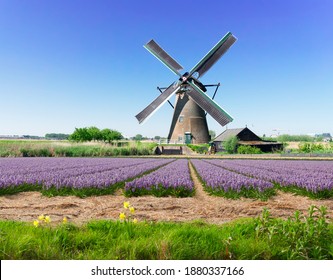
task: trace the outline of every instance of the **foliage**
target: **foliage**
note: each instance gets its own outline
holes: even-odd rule
[[[209,130],[209,135],[212,141],[216,136],[216,132],[213,130]]]
[[[0,157],[74,157],[95,157],[118,156],[154,155],[154,148],[158,145],[155,143],[127,142],[120,141],[107,144],[94,142],[94,144],[78,143],[69,142],[64,140],[58,142],[38,140],[39,141],[13,140],[0,140]]]
[[[282,134],[277,137],[277,140],[280,142],[311,142],[316,141],[316,138],[312,136],[306,135],[294,135]]]
[[[244,145],[240,145],[239,147],[238,145],[237,152],[239,154],[260,154],[263,152],[260,149],[260,148],[249,146]]]
[[[306,196],[312,199],[329,199],[333,197],[333,189],[331,188],[325,188],[319,185],[318,189],[308,189],[303,187],[303,188],[296,185],[281,186],[281,185],[276,184],[276,187],[284,192],[287,192],[292,193],[297,195]]]
[[[238,144],[238,140],[239,141],[237,137],[235,136],[230,136],[223,144],[224,148],[228,153],[232,154],[236,153]]]
[[[298,145],[299,149],[299,152],[304,153],[320,152],[324,152],[325,151],[329,152],[330,149],[325,148],[323,144],[319,143],[313,143],[303,142]]]
[[[106,128],[100,131],[100,139],[104,141],[105,142],[111,143],[111,142],[116,140],[120,140],[124,137],[120,134],[120,132]]]
[[[46,140],[47,139],[58,140],[68,140],[69,136],[69,134],[57,133],[49,133],[45,135]]]
[[[279,219],[272,218],[268,210],[264,210],[260,218],[252,219],[241,219],[221,225],[208,224],[199,220],[185,223],[159,222],[151,222],[145,221],[128,223],[106,220],[94,221],[78,226],[71,223],[69,219],[65,218],[56,225],[48,226],[36,226],[31,222],[0,221],[0,259],[35,259],[62,259],[115,260],[122,259],[167,260],[224,259],[255,259],[259,260],[270,259],[333,259],[333,227],[325,218],[325,209],[311,207],[308,216],[303,216],[298,212],[286,221]],[[56,222],[50,217],[52,224]]]
[[[278,245],[281,249],[275,253],[278,258],[295,259],[327,259],[333,257],[332,237],[332,232],[330,232],[328,222],[326,218],[327,209],[324,207],[311,206],[308,210],[308,216],[305,216],[298,211],[295,212],[294,217],[289,218],[286,221],[273,219],[267,209],[264,210],[261,216],[255,220],[256,224],[256,234],[258,238],[265,238],[271,246],[275,247]]]
[[[188,147],[197,153],[202,154],[206,154],[208,152],[209,144],[187,144]]]
[[[143,140],[143,136],[141,134],[137,134],[134,138],[133,136],[133,140],[139,141]]]
[[[120,132],[106,128],[106,129],[101,130],[96,127],[92,126],[92,127],[77,128],[76,127],[74,132],[69,136],[69,140],[76,142],[81,142],[98,141],[102,141],[106,142],[111,143],[112,141],[121,140],[123,137]]]
[[[242,187],[236,191],[237,190],[229,189],[227,191],[221,188],[220,189],[216,188],[209,187],[205,187],[205,190],[212,195],[224,197],[230,199],[239,199],[243,197],[246,198],[260,199],[262,201],[267,201],[268,199],[276,194],[276,191],[272,188],[268,188],[262,191],[260,191],[256,188],[252,187]]]

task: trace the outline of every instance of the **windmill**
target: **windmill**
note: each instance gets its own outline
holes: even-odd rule
[[[183,67],[169,55],[153,40],[149,41],[144,47],[150,52],[175,74],[180,78],[174,82],[161,93],[158,97],[136,116],[137,120],[142,123],[162,106],[167,100],[170,104],[169,98],[176,93],[176,99],[173,116],[168,137],[168,141],[176,140],[187,143],[208,143],[210,139],[208,131],[206,116],[206,112],[210,115],[223,127],[234,119],[211,98],[205,93],[208,89],[198,79],[203,76],[228,49],[234,44],[237,39],[229,31],[190,71],[180,74]]]

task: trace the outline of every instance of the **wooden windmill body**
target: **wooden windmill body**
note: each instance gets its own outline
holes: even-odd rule
[[[205,111],[185,93],[176,93],[176,99],[174,108],[174,112],[168,136],[169,143],[179,143],[183,142],[187,143],[189,142],[193,144],[208,143],[210,139],[206,117]]]

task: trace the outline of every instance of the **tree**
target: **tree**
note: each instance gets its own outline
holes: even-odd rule
[[[87,129],[87,130],[90,136],[91,140],[89,141],[93,140],[97,141],[102,140],[101,132],[97,127],[93,126],[92,126],[88,128]]]
[[[91,141],[92,139],[90,134],[87,128],[86,127],[84,128],[75,128],[75,131],[69,136],[69,140],[75,141],[76,142],[80,142]]]
[[[140,141],[144,138],[143,137],[141,134],[137,134],[134,138],[135,139],[133,140]]]
[[[238,144],[238,138],[236,136],[232,136],[227,139],[226,140],[223,144],[224,147],[227,152],[231,154],[236,153]]]
[[[47,133],[45,136],[46,139],[62,140],[67,140],[69,138],[69,134],[57,133]]]
[[[102,141],[111,143],[113,141],[124,139],[121,133],[115,130],[107,129],[100,130],[96,127],[88,127],[90,128],[84,127],[86,128],[75,128],[75,131],[69,136],[69,140],[71,140],[77,142],[82,142],[95,140],[98,141]]]
[[[110,142],[114,141],[123,139],[123,137],[121,133],[115,130],[113,130],[106,128],[101,131],[101,137],[104,142],[112,143]]]
[[[213,130],[209,130],[209,134],[212,141],[216,136],[216,132]]]

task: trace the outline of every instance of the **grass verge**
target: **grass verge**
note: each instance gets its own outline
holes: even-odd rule
[[[303,215],[298,212],[287,220],[276,219],[271,217],[268,210],[264,210],[260,217],[253,219],[242,219],[221,225],[215,225],[197,221],[187,223],[143,222],[136,223],[115,221],[92,221],[80,227],[69,223],[60,225],[45,224],[45,226],[35,227],[30,223],[7,221],[0,221],[0,259],[87,259],[91,260],[110,259],[169,259],[173,260],[190,259],[327,259],[333,259],[333,227],[325,218],[326,213],[324,208],[311,207],[307,215]]]
[[[152,155],[154,154],[154,150],[157,145],[156,143],[128,142],[116,142],[109,144],[97,142],[95,143],[77,143],[69,141],[31,140],[32,141],[24,140],[0,140],[0,157],[102,157],[131,156]]]

